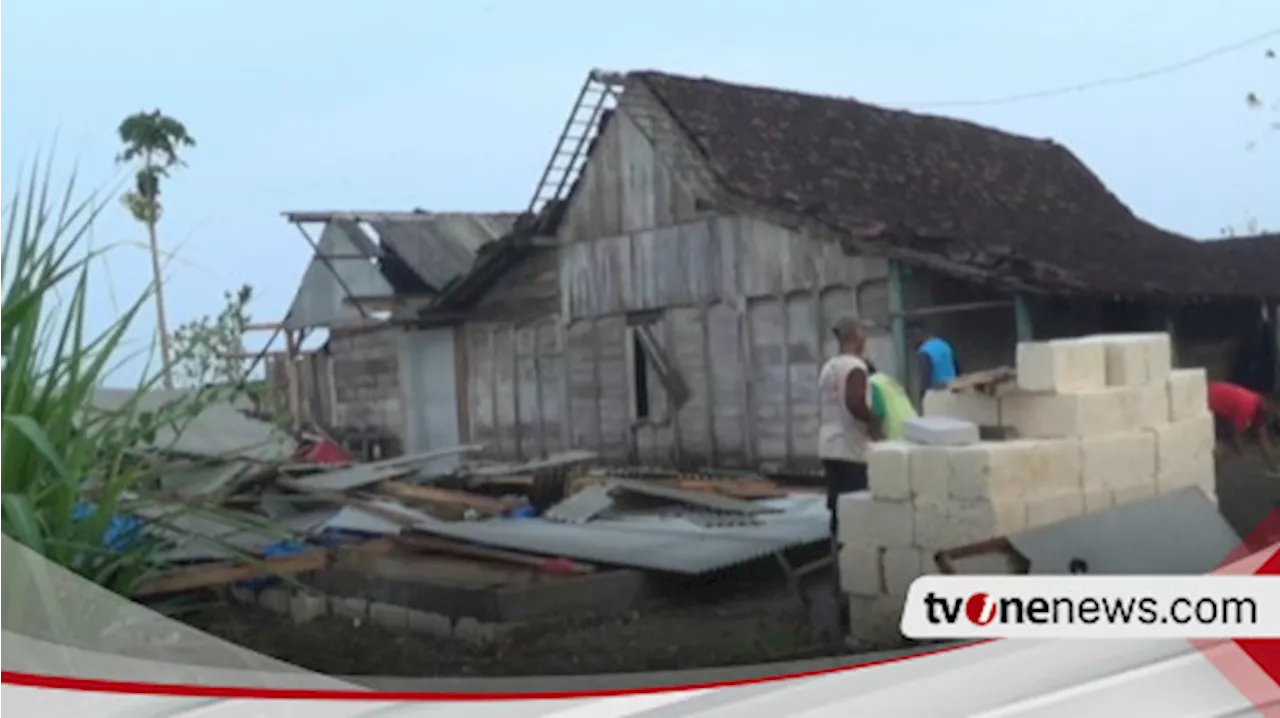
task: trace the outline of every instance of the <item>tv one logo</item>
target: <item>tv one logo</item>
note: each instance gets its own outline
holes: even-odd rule
[[[994,621],[998,613],[998,604],[989,594],[982,592],[971,594],[964,602],[964,613],[967,619],[972,623],[979,626],[987,626]]]

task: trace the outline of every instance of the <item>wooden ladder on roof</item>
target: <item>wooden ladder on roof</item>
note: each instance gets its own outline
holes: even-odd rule
[[[584,82],[571,113],[559,137],[552,155],[542,174],[526,211],[536,217],[548,203],[565,199],[585,166],[588,150],[599,131],[601,119],[605,112],[615,107],[623,88],[623,76],[593,70]]]

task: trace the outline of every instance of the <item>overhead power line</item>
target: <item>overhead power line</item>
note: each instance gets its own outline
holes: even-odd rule
[[[1022,93],[988,99],[890,103],[895,106],[915,108],[1002,105],[1050,97],[1104,87],[1127,84],[1177,72],[1219,57],[1236,52],[1271,38],[1280,36],[1280,27],[1232,44],[1220,47],[1184,60],[1138,73],[1116,76],[1038,91]]]

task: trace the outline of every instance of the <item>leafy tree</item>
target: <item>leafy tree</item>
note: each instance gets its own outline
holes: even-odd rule
[[[182,123],[158,110],[148,112],[139,112],[125,118],[118,127],[118,134],[124,148],[116,159],[118,163],[136,165],[134,188],[123,196],[122,200],[134,219],[147,227],[156,302],[157,326],[161,342],[162,376],[166,388],[173,388],[172,355],[164,305],[160,256],[157,228],[163,209],[160,199],[162,179],[167,178],[172,170],[185,164],[178,153],[182,150],[196,146],[196,142]]]

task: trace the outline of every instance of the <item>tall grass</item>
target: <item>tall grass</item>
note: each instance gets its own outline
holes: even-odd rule
[[[110,410],[94,410],[94,394],[113,365],[129,328],[151,294],[145,292],[102,331],[91,332],[87,326],[91,269],[101,254],[87,246],[89,231],[105,205],[92,197],[78,200],[74,177],[57,196],[51,193],[50,176],[37,165],[4,209],[2,343],[3,364],[0,421],[0,483],[3,487],[0,526],[5,534],[45,557],[117,593],[129,595],[153,568],[156,543],[141,536],[118,536],[117,510],[155,470],[138,461],[131,450],[144,440],[159,419],[139,412],[135,400]],[[143,379],[138,386],[139,394],[155,386],[155,379]]]

